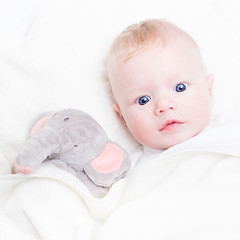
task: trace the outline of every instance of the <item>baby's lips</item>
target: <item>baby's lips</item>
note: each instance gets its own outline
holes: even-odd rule
[[[17,164],[14,165],[14,166],[17,171],[23,173],[24,174],[28,174],[32,173],[32,168],[28,166],[21,166]]]
[[[176,120],[172,120],[170,121],[166,121],[162,126],[159,131],[163,131],[167,128],[168,128],[169,125],[180,125],[184,123],[185,122],[183,122]]]

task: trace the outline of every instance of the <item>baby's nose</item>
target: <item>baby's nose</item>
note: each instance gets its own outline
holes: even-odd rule
[[[155,114],[158,115],[162,114],[167,111],[171,110],[175,110],[176,109],[176,105],[175,104],[172,100],[168,99],[165,99],[158,101],[155,108]]]

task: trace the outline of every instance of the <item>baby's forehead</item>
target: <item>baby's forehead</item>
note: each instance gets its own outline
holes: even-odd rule
[[[121,51],[115,53],[112,59],[114,61],[121,65],[121,64],[125,64],[131,59],[135,57],[143,54],[154,49],[158,49],[159,50],[155,53],[157,54],[161,54],[161,51],[165,53],[166,52],[172,52],[177,51],[178,53],[180,52],[183,56],[187,53],[192,52],[196,57],[201,58],[201,55],[199,49],[197,45],[192,39],[180,34],[178,34],[171,38],[167,39],[167,40],[160,37],[157,37],[152,41],[139,46],[140,47],[134,47],[128,46],[128,48],[120,50]]]
[[[117,67],[124,66],[128,65],[129,62],[134,62],[139,61],[146,62],[146,64],[149,60],[150,62],[155,61],[155,56],[159,56],[161,59],[167,59],[166,60],[167,62],[170,58],[175,63],[178,59],[181,63],[181,61],[188,61],[189,64],[197,64],[195,63],[203,64],[202,58],[199,49],[195,47],[195,46],[191,41],[184,39],[175,39],[163,44],[161,41],[159,43],[157,40],[153,43],[140,50],[134,54],[130,56],[129,56],[127,60],[123,62],[122,58],[118,58],[118,60]],[[160,62],[162,63],[166,61],[164,60],[163,61]]]
[[[174,75],[182,76],[180,74],[186,74],[190,76],[198,74],[203,75],[206,73],[205,66],[203,62],[200,54],[198,50],[190,42],[184,41],[172,41],[164,46],[160,45],[156,43],[149,46],[130,58],[124,63],[122,62],[115,65],[115,71],[113,71],[115,78],[121,81],[123,80],[116,75],[121,75],[126,73],[137,72],[140,78],[153,72],[158,74],[160,73],[166,76],[171,76],[172,80]]]

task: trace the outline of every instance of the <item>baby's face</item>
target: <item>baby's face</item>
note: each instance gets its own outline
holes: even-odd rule
[[[212,100],[212,87],[213,79],[212,75],[207,76],[204,69],[201,59],[196,50],[191,47],[186,43],[171,43],[163,49],[156,46],[152,46],[146,50],[134,56],[124,64],[120,64],[110,75],[110,79],[114,96],[116,100],[115,109],[121,116],[132,135],[142,144],[152,148],[162,149],[166,149],[184,141],[198,134],[206,127],[210,120]]]

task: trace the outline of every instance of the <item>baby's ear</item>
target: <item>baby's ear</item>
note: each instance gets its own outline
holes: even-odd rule
[[[44,127],[46,123],[51,117],[51,115],[48,115],[44,117],[37,121],[37,122],[32,128],[30,134],[31,137],[36,134]]]
[[[209,74],[207,77],[207,79],[209,90],[210,96],[213,96],[213,89],[214,79],[214,75],[213,74]]]
[[[126,122],[123,116],[122,115],[121,110],[118,104],[116,103],[114,103],[113,106],[114,111],[118,114],[120,118],[123,122],[125,126],[127,126],[126,123]]]

